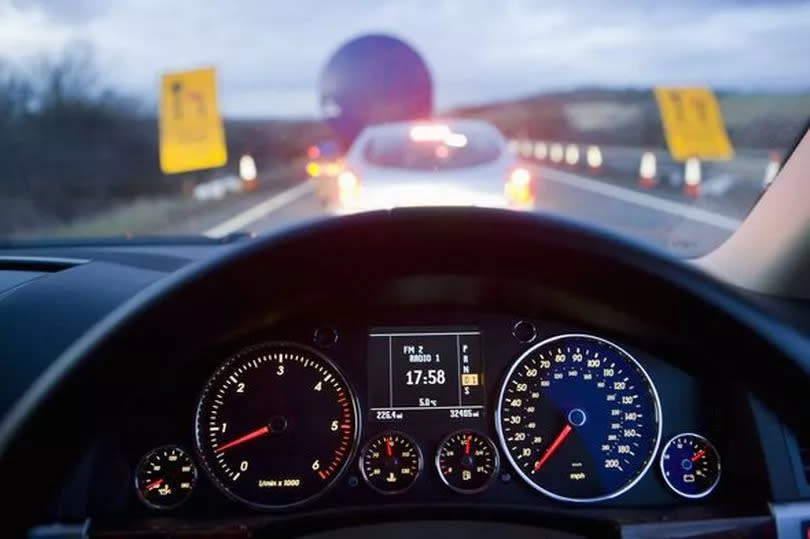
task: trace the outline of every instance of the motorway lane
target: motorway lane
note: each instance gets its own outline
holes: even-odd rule
[[[595,180],[582,175],[550,169],[541,169],[541,180],[538,185],[536,211],[571,217],[668,250],[680,256],[695,256],[709,251],[724,241],[737,226],[739,219],[701,208],[699,202],[674,202],[646,193]],[[207,235],[220,236],[238,230],[246,230],[260,234],[295,223],[324,216],[324,211],[315,194],[311,182],[302,182],[292,188],[269,197],[251,208],[234,214],[206,231]]]
[[[721,214],[701,209],[687,202],[673,202],[647,193],[619,187],[582,176],[543,168],[537,190],[536,211],[570,217],[655,246],[674,253],[682,257],[693,257],[710,251],[722,243],[738,225],[737,220]]]

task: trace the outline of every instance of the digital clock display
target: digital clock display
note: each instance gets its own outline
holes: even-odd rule
[[[376,328],[371,330],[368,343],[369,387],[369,400],[373,419],[388,421],[402,419],[407,413],[428,410],[443,410],[450,418],[482,417],[481,412],[484,406],[483,361],[480,348],[480,332],[476,329],[420,328]]]

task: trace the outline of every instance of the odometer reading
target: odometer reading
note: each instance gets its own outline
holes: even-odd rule
[[[247,349],[227,360],[209,380],[198,404],[196,423],[196,444],[206,470],[217,485],[229,496],[254,507],[269,509],[286,507],[309,501],[325,491],[341,474],[353,453],[358,433],[356,404],[345,378],[331,362],[313,350],[297,345],[281,343],[271,343]]]
[[[530,486],[556,499],[575,502],[593,502],[613,498],[631,488],[648,470],[654,458],[661,436],[659,399],[652,381],[636,360],[619,347],[603,339],[586,335],[561,335],[533,346],[513,365],[502,385],[496,417],[496,427],[506,456],[521,476]]]

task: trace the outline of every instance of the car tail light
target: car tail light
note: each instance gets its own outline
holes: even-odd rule
[[[510,202],[521,204],[529,203],[533,201],[535,196],[534,181],[530,172],[526,168],[518,167],[511,171],[507,180],[505,188],[505,193]]]
[[[350,170],[345,170],[338,175],[337,180],[339,201],[343,205],[353,202],[357,197],[359,191],[360,183],[358,176]]]

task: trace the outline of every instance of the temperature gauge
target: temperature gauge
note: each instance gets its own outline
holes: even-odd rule
[[[360,459],[360,467],[362,475],[370,487],[384,494],[395,494],[403,492],[412,486],[417,478],[422,468],[422,456],[418,445],[410,438],[404,434],[392,431],[378,435],[370,440],[363,450]]]
[[[499,463],[498,453],[494,444],[488,437],[472,431],[462,430],[451,434],[444,439],[440,445],[436,457],[436,465],[440,476],[443,482],[452,489],[460,493],[469,494],[481,492],[489,486],[498,471]]]
[[[167,445],[152,450],[143,457],[136,468],[135,479],[135,486],[139,499],[151,508],[165,510],[174,508],[180,505],[188,499],[192,492],[196,483],[197,471],[193,461],[187,452],[174,445]]]
[[[664,478],[669,487],[679,495],[689,498],[701,498],[709,494],[719,482],[721,469],[719,454],[711,443],[705,438],[699,435],[691,433],[683,433],[672,438],[664,447],[661,457],[661,469]]]

